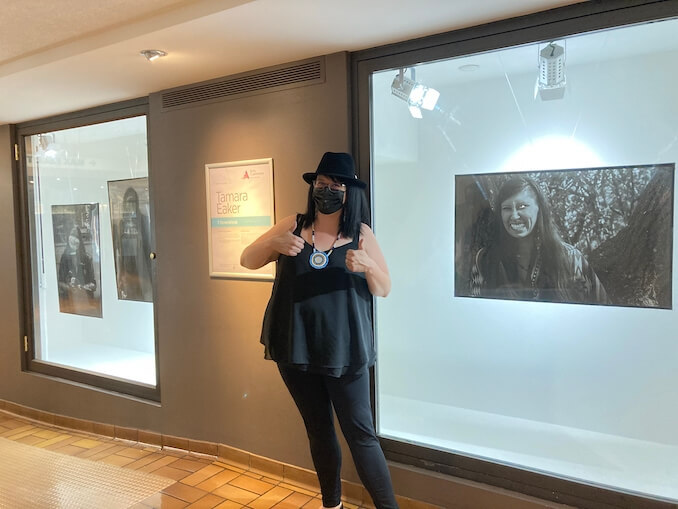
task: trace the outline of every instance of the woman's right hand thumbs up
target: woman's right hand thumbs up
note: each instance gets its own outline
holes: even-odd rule
[[[295,219],[292,223],[290,228],[281,234],[272,239],[272,246],[274,250],[281,254],[289,256],[296,256],[301,252],[304,246],[304,242],[302,238],[293,233],[297,227],[297,223]]]

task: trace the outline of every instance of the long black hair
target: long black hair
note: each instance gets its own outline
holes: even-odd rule
[[[534,247],[531,262],[532,266],[536,257],[540,257],[541,268],[538,283],[539,287],[553,292],[562,300],[569,300],[570,296],[569,266],[570,262],[567,254],[568,248],[562,239],[553,220],[550,204],[535,181],[526,176],[517,176],[509,179],[501,186],[495,202],[493,227],[494,231],[493,239],[488,248],[489,261],[491,266],[498,267],[498,262],[501,262],[509,278],[515,280],[517,271],[515,254],[521,241],[509,235],[504,226],[501,215],[501,204],[511,197],[527,189],[531,191],[536,199],[539,211],[536,223],[531,234],[534,238]],[[490,277],[496,277],[495,273]]]
[[[368,203],[364,189],[346,182],[341,179],[333,179],[332,180],[346,185],[346,200],[343,206],[340,222],[339,233],[345,238],[349,238],[353,239],[358,238],[360,231],[361,223],[369,224],[370,215]],[[313,182],[309,186],[307,201],[307,208],[301,219],[301,227],[304,228],[310,227],[314,221],[316,216],[316,209],[313,197]]]
[[[69,233],[69,237],[72,236],[76,238],[79,242],[78,247],[76,253],[79,260],[84,260],[89,256],[86,251],[81,231],[79,227],[73,226]]]
[[[134,188],[130,186],[125,192],[123,198],[123,210],[123,214],[127,213],[133,217],[138,218],[140,215],[138,194]],[[124,204],[128,204],[128,203],[133,205],[134,209],[132,215],[124,206]]]

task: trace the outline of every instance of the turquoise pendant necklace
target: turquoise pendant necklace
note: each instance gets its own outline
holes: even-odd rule
[[[331,248],[328,252],[319,251],[315,247],[314,224],[312,224],[312,252],[309,259],[309,262],[312,267],[319,270],[325,268],[328,264],[329,258],[341,236],[340,232],[338,233],[337,238]]]

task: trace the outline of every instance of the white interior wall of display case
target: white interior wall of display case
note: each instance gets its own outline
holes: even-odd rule
[[[677,311],[667,310],[455,297],[455,175],[515,171],[674,163],[678,158],[678,103],[673,85],[678,78],[677,20],[572,37],[565,41],[567,89],[563,100],[544,101],[534,97],[538,48],[536,44],[416,66],[416,79],[441,92],[439,103],[460,123],[431,114],[420,120],[411,117],[405,103],[391,94],[391,83],[398,70],[381,71],[372,76],[372,187],[373,227],[387,259],[394,287],[388,298],[376,300],[378,432],[381,436],[469,455],[642,494],[678,500],[678,428]],[[475,72],[461,71],[461,65],[479,65]],[[677,278],[674,271],[671,283],[675,293]]]
[[[155,341],[152,303],[118,299],[109,207],[108,181],[144,177],[148,175],[146,117],[141,116],[112,122],[48,133],[49,146],[33,154],[32,165],[38,176],[28,185],[39,186],[39,206],[34,225],[37,234],[38,260],[33,269],[40,281],[38,290],[39,308],[35,314],[39,332],[38,359],[87,371],[155,385]],[[57,267],[51,210],[53,205],[99,203],[99,248],[102,318],[60,312],[57,277]],[[97,261],[92,245],[86,251]],[[31,145],[38,149],[37,136],[33,136]]]

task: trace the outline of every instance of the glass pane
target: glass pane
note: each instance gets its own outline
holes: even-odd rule
[[[375,73],[372,77],[372,190],[374,226],[388,261],[394,287],[389,298],[376,300],[378,430],[381,436],[637,493],[678,501],[678,369],[678,322],[671,289],[676,288],[673,216],[675,162],[678,157],[678,104],[674,85],[678,71],[678,20],[671,20],[610,30]]]
[[[154,386],[156,382],[155,344],[150,252],[151,244],[146,118],[142,116],[26,137],[29,216],[30,227],[35,342],[35,359],[83,371]]]

